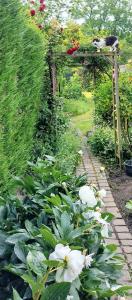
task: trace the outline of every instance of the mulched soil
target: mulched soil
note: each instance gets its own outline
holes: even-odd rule
[[[131,215],[125,207],[125,205],[128,200],[132,200],[132,177],[127,176],[123,170],[122,175],[118,169],[116,170],[110,170],[108,176],[108,181],[110,186],[117,206],[130,231],[132,234],[132,212]]]

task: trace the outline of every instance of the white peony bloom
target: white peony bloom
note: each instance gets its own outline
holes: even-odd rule
[[[109,237],[109,225],[106,220],[101,217],[101,213],[98,211],[93,212],[95,211],[90,211],[86,213],[83,213],[83,216],[87,219],[93,218],[99,223],[102,225],[101,233],[102,237],[107,238]]]
[[[95,197],[94,192],[89,186],[84,185],[84,186],[81,187],[79,191],[79,196],[83,204],[85,204],[89,207],[94,207],[97,203],[97,201]]]
[[[98,191],[98,196],[102,199],[107,196],[105,195],[107,194],[105,189],[102,189]]]
[[[85,264],[86,268],[89,268],[90,267],[93,260],[92,256],[95,254],[93,253],[88,255],[85,257]]]
[[[69,295],[68,295],[66,299],[67,300],[72,300],[73,298],[73,296]]]
[[[55,251],[49,255],[49,260],[55,260],[66,263],[65,264],[65,266],[58,269],[56,273],[56,281],[59,282],[71,282],[77,278],[80,274],[81,273],[84,266],[85,261],[85,257],[86,256],[82,255],[81,251],[77,250],[72,250],[68,247],[70,246],[65,246],[61,244],[58,244],[57,246],[56,244]]]
[[[81,150],[77,152],[79,153],[78,154],[81,156],[83,156],[83,151]]]

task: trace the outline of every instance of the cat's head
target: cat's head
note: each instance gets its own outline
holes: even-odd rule
[[[94,38],[92,42],[93,47],[94,46],[97,46],[100,41],[100,39],[98,38]]]

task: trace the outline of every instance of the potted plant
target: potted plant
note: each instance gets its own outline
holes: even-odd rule
[[[132,159],[130,159],[126,161],[125,164],[125,169],[126,173],[128,176],[132,176]]]

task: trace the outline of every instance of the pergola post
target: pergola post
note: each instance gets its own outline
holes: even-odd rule
[[[118,161],[120,168],[122,167],[122,149],[121,132],[121,128],[120,111],[120,106],[119,99],[120,101],[119,94],[119,73],[117,59],[117,54],[116,52],[113,56],[113,71],[112,75],[113,91],[113,118],[115,137],[115,154],[116,158]]]

